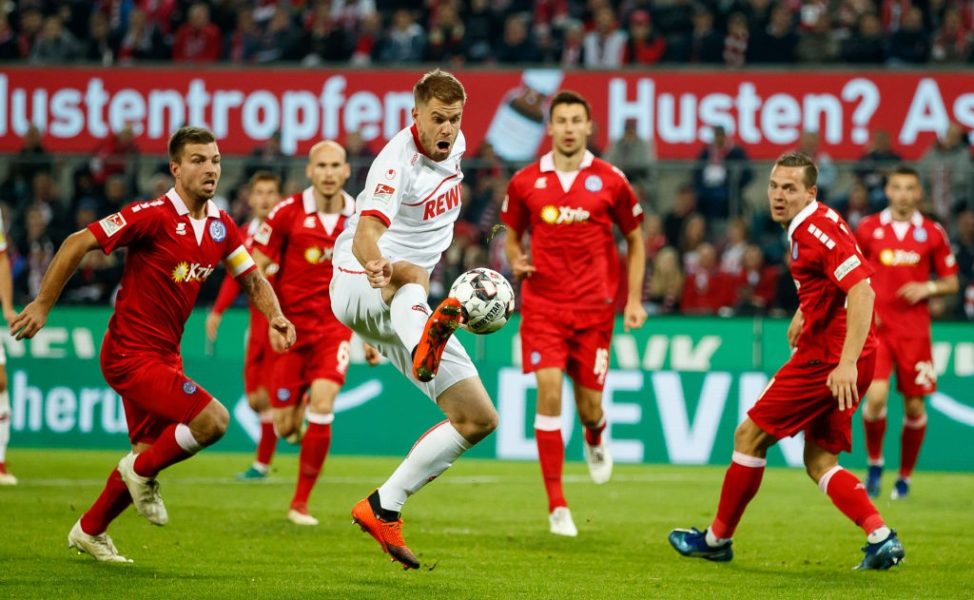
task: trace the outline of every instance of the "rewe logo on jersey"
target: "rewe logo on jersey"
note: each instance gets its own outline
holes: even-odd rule
[[[426,201],[424,207],[423,220],[430,220],[451,210],[459,206],[461,201],[460,190],[460,186],[456,185],[436,198]]]
[[[921,260],[921,255],[915,251],[898,249],[887,249],[881,251],[879,255],[880,262],[885,266],[913,266],[918,264]]]
[[[215,270],[213,265],[208,265],[204,266],[198,263],[179,262],[173,270],[171,276],[172,280],[177,283],[191,283],[204,282]]]
[[[540,217],[543,221],[550,224],[566,224],[579,223],[587,221],[591,215],[589,211],[581,208],[547,205],[541,209]]]

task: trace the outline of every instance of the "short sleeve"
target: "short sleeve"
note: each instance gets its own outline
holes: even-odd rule
[[[617,187],[612,210],[614,219],[622,232],[628,234],[641,225],[644,215],[642,207],[631,185],[622,173],[616,167],[612,167],[614,173],[617,177]]]
[[[936,233],[931,237],[933,246],[931,256],[933,263],[933,269],[939,278],[955,275],[958,271],[957,261],[952,251],[946,232],[940,225],[936,223],[932,225]]]
[[[830,226],[823,224],[819,239],[819,250],[822,254],[822,262],[824,271],[827,277],[845,292],[861,281],[871,276],[874,271],[861,252],[852,234],[844,223]]]
[[[521,178],[519,173],[510,179],[504,200],[501,207],[500,216],[501,222],[520,234],[527,229],[529,222],[526,199],[521,195],[519,182]]]
[[[377,218],[389,227],[399,210],[406,182],[404,174],[403,163],[395,152],[380,153],[370,167],[364,188],[356,202],[356,210],[363,216],[371,216]]]
[[[162,205],[168,200],[158,200],[151,203],[134,203],[87,226],[88,230],[92,232],[105,254],[109,254],[119,248],[128,246],[142,238],[150,235],[155,229],[154,224],[161,213]]]
[[[293,206],[294,200],[287,200],[274,208],[268,216],[260,225],[254,236],[253,248],[258,250],[274,262],[280,262],[282,252],[286,239],[290,233],[289,226],[290,220],[287,215],[288,207]]]

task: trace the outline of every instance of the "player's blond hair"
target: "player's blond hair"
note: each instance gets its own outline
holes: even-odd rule
[[[465,103],[467,97],[464,87],[456,77],[450,73],[439,69],[435,69],[426,73],[413,87],[415,105],[427,104],[431,99],[435,98],[446,104],[452,104],[456,102]]]
[[[799,167],[803,168],[803,183],[807,189],[813,187],[817,184],[817,180],[818,170],[813,160],[809,157],[801,152],[793,151],[781,155],[775,162],[774,167]]]
[[[168,153],[170,161],[178,163],[181,159],[183,148],[189,144],[205,144],[214,143],[216,139],[213,133],[207,129],[199,127],[184,126],[176,130],[170,137],[168,143]]]

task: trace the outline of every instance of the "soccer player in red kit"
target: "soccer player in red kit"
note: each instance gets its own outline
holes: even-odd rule
[[[804,460],[807,472],[840,511],[868,534],[860,569],[887,569],[900,563],[905,553],[895,531],[888,528],[857,477],[838,465],[838,453],[851,450],[851,417],[873,375],[876,344],[872,330],[873,291],[868,278],[874,272],[862,255],[847,224],[835,211],[816,201],[817,168],[809,157],[796,152],[780,156],[769,176],[768,193],[772,219],[786,227],[791,247],[791,269],[801,304],[788,329],[788,340],[794,351],[789,361],[777,372],[735,432],[732,462],[726,473],[715,518],[707,530],[675,529],[669,535],[670,543],[681,555],[725,562],[733,559],[732,537],[747,506],[760,487],[766,463],[766,451],[781,438],[805,432]]]
[[[895,364],[897,388],[904,397],[905,410],[901,438],[901,457],[899,474],[891,494],[893,499],[905,497],[909,491],[909,480],[915,466],[926,429],[925,397],[936,390],[936,373],[932,363],[931,322],[928,298],[955,294],[959,288],[956,259],[952,253],[947,234],[939,224],[924,217],[919,210],[923,195],[918,173],[910,167],[899,166],[888,176],[885,192],[890,205],[880,213],[864,218],[855,232],[864,254],[876,272],[872,279],[877,295],[874,318],[878,342],[876,372],[866,395],[862,417],[864,426],[868,459],[867,492],[874,497],[879,496],[883,466],[883,440],[886,428],[886,409],[889,392],[889,378]]]
[[[254,258],[262,272],[275,263],[279,265],[274,284],[286,316],[294,323],[300,340],[288,353],[276,357],[271,376],[271,401],[277,433],[287,440],[301,443],[298,480],[287,518],[298,525],[317,525],[318,521],[308,512],[308,499],[322,468],[330,445],[334,401],[345,379],[349,360],[351,331],[337,320],[332,311],[329,289],[333,271],[332,256],[335,241],[344,228],[347,218],[354,213],[354,200],[342,190],[350,172],[344,149],[334,141],[322,141],[312,147],[305,171],[312,186],[278,203],[255,235]],[[307,390],[310,402],[306,410],[302,399]],[[307,431],[302,429],[306,417]]]
[[[212,133],[202,128],[182,127],[169,139],[168,152],[175,187],[154,201],[133,204],[67,237],[46,271],[37,297],[10,324],[10,330],[19,339],[33,337],[43,326],[64,285],[88,251],[100,249],[107,253],[124,246],[128,251],[120,289],[102,346],[101,363],[105,379],[122,398],[133,451],[120,460],[95,504],[75,523],[68,536],[69,546],[105,562],[131,562],[119,554],[105,529],[131,503],[138,513],[157,526],[168,523],[168,513],[159,494],[158,472],[187,458],[221,438],[230,419],[226,408],[183,372],[179,346],[185,324],[202,285],[221,260],[269,321],[271,344],[280,352],[291,346],[296,338],[293,325],[284,317],[272,288],[258,271],[240,239],[233,220],[212,202],[221,172],[220,153]]]
[[[621,170],[595,157],[585,148],[592,126],[588,102],[575,92],[563,91],[553,97],[550,107],[549,133],[553,150],[512,177],[500,217],[509,228],[504,248],[516,278],[523,278],[521,338],[523,370],[535,373],[538,392],[535,432],[541,469],[548,498],[550,532],[558,535],[577,536],[577,530],[562,490],[564,443],[561,433],[562,381],[566,370],[574,385],[574,396],[581,422],[585,427],[584,449],[591,476],[597,485],[609,481],[613,461],[604,435],[606,420],[602,407],[602,393],[609,365],[609,350],[614,322],[613,300],[619,285],[618,261],[612,225],[617,224],[627,242],[628,297],[624,310],[625,329],[641,327],[647,317],[640,298],[646,259],[641,230],[642,208]],[[527,254],[523,248],[524,236],[530,234],[530,249]]]
[[[244,375],[244,386],[248,404],[258,414],[260,422],[260,437],[257,447],[255,460],[249,469],[238,475],[239,480],[258,480],[266,478],[277,441],[269,399],[269,378],[276,354],[271,350],[266,319],[255,306],[251,306],[246,348]],[[278,176],[269,171],[257,171],[249,181],[248,201],[253,217],[239,232],[247,250],[252,251],[255,234],[270,212],[280,200],[280,181]],[[234,303],[241,289],[235,278],[225,277],[205,324],[207,338],[215,343],[224,311]],[[270,281],[272,268],[265,274]]]

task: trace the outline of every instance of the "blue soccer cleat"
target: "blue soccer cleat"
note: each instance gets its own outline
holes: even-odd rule
[[[881,489],[881,480],[883,468],[882,465],[869,465],[867,471],[866,484],[865,484],[867,493],[870,497],[875,498],[879,496]]]
[[[909,484],[908,480],[901,478],[897,478],[890,496],[892,500],[905,499],[909,494]]]
[[[694,528],[689,529],[676,529],[670,532],[668,539],[670,543],[677,552],[686,557],[695,557],[717,562],[724,562],[729,561],[733,558],[732,541],[728,541],[716,547],[708,545],[706,538],[706,533]]]
[[[249,469],[236,475],[236,479],[242,481],[258,481],[265,480],[268,476],[267,472],[262,471],[253,466],[252,465]]]
[[[856,568],[858,570],[886,570],[898,565],[903,561],[905,554],[903,546],[894,530],[888,535],[886,539],[876,543],[868,543],[862,549],[865,555],[862,561]]]

